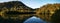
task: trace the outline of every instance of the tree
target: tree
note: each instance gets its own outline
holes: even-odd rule
[[[53,14],[51,18],[52,18],[51,21],[53,23],[60,23],[60,10],[56,10],[54,14]]]

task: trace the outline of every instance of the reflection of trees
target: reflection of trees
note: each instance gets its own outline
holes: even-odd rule
[[[0,21],[1,23],[21,23],[23,22],[30,17],[34,16],[30,14],[34,14],[33,12],[30,12],[31,10],[34,10],[33,9],[23,4],[22,2],[19,1],[11,1],[11,2],[0,3],[0,14],[2,14],[2,15],[0,15],[0,16],[2,16],[2,17],[0,17]],[[4,13],[1,13],[2,11],[4,11]],[[23,14],[22,12],[24,12]],[[29,12],[28,14],[27,12]],[[11,10],[12,7],[12,10]],[[1,11],[1,10],[3,10]],[[6,11],[8,11],[6,12]],[[11,18],[11,17],[13,17]],[[15,9],[16,8],[16,9]],[[8,17],[8,18],[7,18]],[[17,18],[16,17],[17,17]],[[13,18],[13,19],[12,19]]]
[[[54,14],[53,14],[51,18],[53,19],[51,19],[52,23],[60,23],[60,10],[56,10]]]
[[[3,19],[5,18],[0,17],[0,23],[22,23],[27,19],[31,17],[33,16],[31,16],[29,17],[24,17],[24,19],[20,20],[22,18],[19,19],[18,17],[16,20],[12,19],[10,17],[7,19]]]
[[[16,16],[20,15],[19,12],[15,11],[7,11],[9,12],[5,12],[5,16],[10,16],[8,17]]]
[[[1,17],[0,18],[1,22],[4,23],[2,22],[11,23],[21,23],[25,21],[27,19],[33,16],[34,15],[27,15],[30,14],[35,14],[35,12],[23,12],[25,13],[14,11],[9,11],[7,12],[6,13],[5,11],[4,16],[8,16],[7,20],[5,17],[5,19]],[[19,17],[15,19],[15,18],[12,19],[11,17]],[[24,14],[25,14],[25,15],[24,16]]]

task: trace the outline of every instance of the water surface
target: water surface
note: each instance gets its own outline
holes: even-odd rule
[[[24,23],[47,23],[41,19],[34,16],[30,18],[25,21]]]

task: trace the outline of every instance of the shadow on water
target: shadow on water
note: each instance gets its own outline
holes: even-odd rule
[[[15,20],[10,18],[6,19],[5,19],[0,16],[0,23],[22,23],[27,19],[29,18],[22,19],[24,20],[17,19]]]
[[[8,18],[9,19],[5,19],[0,16],[0,23],[21,23],[19,19],[15,20]]]
[[[60,23],[60,10],[56,10],[54,14],[53,14],[51,18],[52,18],[51,22],[54,23]]]
[[[4,18],[0,17],[0,23],[47,23],[45,22],[41,19],[33,16],[34,17],[31,17],[27,19],[22,20],[22,21],[18,19],[17,20],[9,19],[11,18],[7,19],[2,19]]]

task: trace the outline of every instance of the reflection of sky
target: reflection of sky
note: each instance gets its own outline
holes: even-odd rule
[[[51,3],[49,4],[54,3],[60,3],[60,0],[18,0],[21,1],[28,6],[34,8],[39,8],[39,7],[48,3]],[[6,1],[4,2],[9,1],[13,1],[11,0],[0,0],[0,2],[3,2]]]
[[[25,21],[24,23],[47,23],[41,19],[34,16],[30,18]]]

